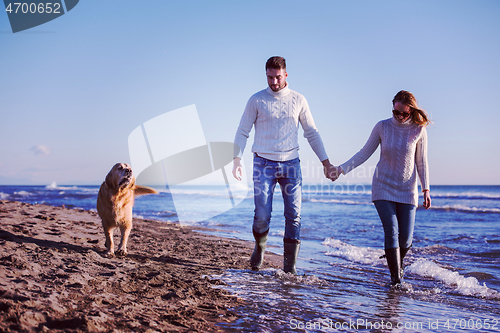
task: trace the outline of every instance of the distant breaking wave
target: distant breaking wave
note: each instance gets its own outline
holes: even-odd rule
[[[309,202],[325,203],[329,204],[330,203],[342,204],[351,205],[370,205],[372,204],[371,200],[370,202],[357,201],[353,200],[348,200],[330,199],[310,199]]]
[[[431,196],[433,197],[445,199],[453,199],[476,200],[482,200],[486,199],[489,200],[500,200],[500,195],[496,194],[485,193],[477,192],[467,192],[465,193],[432,193]]]
[[[469,207],[461,205],[446,205],[444,206],[432,206],[431,208],[432,210],[445,211],[461,212],[468,213],[485,213],[496,214],[500,214],[500,209],[498,208],[485,208]]]
[[[470,207],[462,205],[445,205],[443,206],[432,206],[431,209],[437,211],[443,211],[447,212],[449,211],[453,212],[474,213],[496,214],[500,214],[500,208],[486,208]],[[370,205],[373,203],[370,201],[342,200],[343,199],[315,199],[313,198],[308,200],[311,202],[330,204],[360,205]]]

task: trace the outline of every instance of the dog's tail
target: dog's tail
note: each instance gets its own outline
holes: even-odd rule
[[[135,196],[143,195],[148,194],[158,194],[158,193],[155,189],[145,186],[136,185],[134,189],[134,192]]]

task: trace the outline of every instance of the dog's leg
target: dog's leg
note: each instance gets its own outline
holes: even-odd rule
[[[106,255],[111,256],[115,255],[114,254],[114,249],[113,234],[114,228],[108,228],[104,227],[105,238],[106,238],[105,246],[107,250]]]
[[[131,223],[127,225],[120,226],[121,234],[121,241],[119,247],[117,251],[117,255],[124,256],[126,256],[128,252],[127,251],[127,244],[128,240],[132,227]]]

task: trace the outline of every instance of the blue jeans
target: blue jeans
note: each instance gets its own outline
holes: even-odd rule
[[[262,233],[269,230],[271,217],[273,196],[276,184],[279,183],[282,193],[284,203],[285,231],[284,239],[300,240],[300,229],[301,225],[300,220],[302,185],[302,177],[299,158],[288,161],[281,162],[269,160],[255,155],[253,172],[255,213],[254,215],[253,230],[258,233]]]
[[[384,228],[385,249],[389,249],[401,247],[402,248],[409,248],[412,243],[414,226],[415,222],[416,206],[411,204],[406,204],[383,200],[376,200],[374,203]]]

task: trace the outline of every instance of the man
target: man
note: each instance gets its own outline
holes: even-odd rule
[[[272,209],[272,200],[276,183],[280,184],[284,202],[285,229],[284,240],[284,271],[296,274],[295,266],[300,244],[300,221],[302,178],[298,150],[298,128],[300,123],[304,131],[304,135],[312,148],[324,166],[325,176],[330,179],[338,171],[329,161],[320,136],[313,119],[306,100],[302,95],[289,89],[287,81],[286,63],[284,57],[271,57],[266,64],[266,74],[269,87],[253,95],[248,101],[235,137],[235,145],[239,149],[233,161],[233,176],[241,181],[242,169],[240,161],[251,129],[255,125],[255,137],[252,149],[254,156],[254,167],[253,171],[255,212],[253,226],[253,234],[256,242],[254,251],[251,257],[250,263],[253,270],[258,270],[263,262],[269,229]]]

